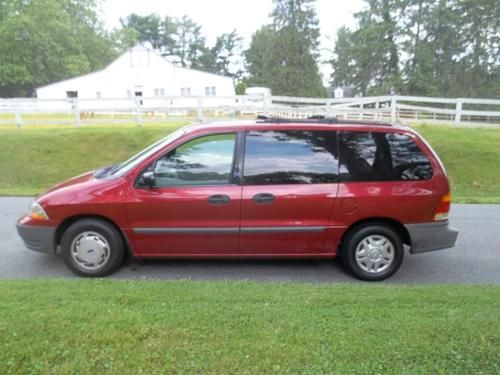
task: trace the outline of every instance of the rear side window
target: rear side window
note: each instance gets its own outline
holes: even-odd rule
[[[249,185],[333,183],[338,180],[338,158],[336,144],[336,133],[332,131],[249,131],[246,137],[244,169],[244,184]]]
[[[340,162],[339,175],[342,180],[353,181],[418,180],[426,180],[431,178],[433,174],[432,168],[428,158],[409,135],[394,133],[366,132],[344,131],[339,133],[339,148]]]

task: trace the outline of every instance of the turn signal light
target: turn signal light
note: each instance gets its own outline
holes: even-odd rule
[[[28,212],[28,216],[34,220],[38,220],[45,221],[49,219],[47,215],[43,209],[40,204],[39,204],[35,201],[33,201],[29,208]]]
[[[451,194],[449,193],[442,197],[435,211],[433,220],[436,221],[448,220],[449,216],[449,212],[451,204]]]

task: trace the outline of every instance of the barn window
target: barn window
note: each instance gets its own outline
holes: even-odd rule
[[[165,95],[165,89],[163,88],[155,88],[154,91],[154,96],[157,97],[164,97]]]
[[[208,96],[215,96],[216,94],[216,87],[212,86],[210,87],[205,87],[205,95]]]
[[[66,91],[66,94],[67,98],[77,98],[78,96],[78,91]]]
[[[181,96],[191,96],[191,88],[187,87],[188,88],[181,88]]]
[[[97,99],[101,99],[102,96],[100,91],[96,91],[96,97]]]
[[[131,98],[132,97],[132,93],[131,90],[127,90],[126,93],[127,98]]]

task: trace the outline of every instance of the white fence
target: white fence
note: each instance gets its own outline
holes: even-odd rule
[[[41,125],[46,124],[64,124],[113,123],[134,122],[139,126],[146,122],[161,122],[168,118],[189,118],[199,120],[230,117],[252,117],[263,115],[291,118],[306,118],[312,116],[336,117],[342,119],[359,119],[396,122],[444,122],[459,125],[476,124],[500,126],[500,99],[437,98],[406,96],[387,96],[352,98],[309,98],[241,95],[229,97],[157,97],[153,98],[141,97],[121,99],[84,99],[42,100],[30,98],[0,99],[0,124],[21,126],[25,124]]]

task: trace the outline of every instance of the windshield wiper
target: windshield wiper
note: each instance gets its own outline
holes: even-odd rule
[[[120,167],[122,163],[120,162],[121,163],[117,163],[101,168],[94,173],[94,177],[98,179],[103,177],[109,174],[112,174],[116,169]]]
[[[107,172],[111,175],[115,173],[123,164],[123,162],[120,162],[115,164],[110,168],[111,169]]]

